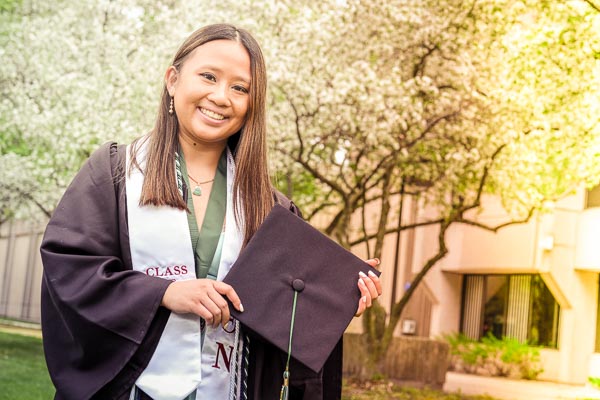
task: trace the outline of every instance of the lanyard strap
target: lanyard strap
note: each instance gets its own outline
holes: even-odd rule
[[[294,295],[290,328],[290,332],[287,358],[285,370],[283,373],[283,383],[280,394],[280,400],[288,400],[289,392],[289,378],[290,374],[289,371],[289,367],[291,355],[292,341],[296,309],[297,299],[298,295],[298,291],[294,290]]]
[[[177,187],[181,196],[185,198],[183,191],[183,181],[181,169],[181,165],[180,156],[178,151],[176,151],[175,154],[175,161],[176,175]]]

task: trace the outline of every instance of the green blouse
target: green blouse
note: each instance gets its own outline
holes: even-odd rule
[[[227,200],[227,162],[226,151],[224,151],[219,160],[203,223],[201,229],[198,228],[194,210],[192,188],[189,181],[184,157],[180,156],[180,162],[182,175],[187,187],[187,205],[190,212],[188,214],[188,222],[195,259],[196,278],[208,278],[216,280],[218,274],[224,235],[224,229]]]

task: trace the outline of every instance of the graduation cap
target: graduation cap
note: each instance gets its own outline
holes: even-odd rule
[[[288,354],[288,360],[284,374],[284,386],[288,385],[290,355],[316,373],[320,371],[355,314],[361,294],[357,285],[360,271],[367,273],[372,270],[378,277],[381,273],[342,247],[281,205],[276,204],[242,252],[223,281],[234,288],[244,306],[242,313],[230,306],[231,314],[247,328]]]

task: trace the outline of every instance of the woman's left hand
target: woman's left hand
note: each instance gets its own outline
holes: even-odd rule
[[[372,306],[372,302],[382,294],[382,286],[380,280],[374,273],[370,272],[366,274],[359,272],[358,287],[361,293],[361,298],[360,298],[357,311],[355,315],[357,317],[363,314],[366,309]],[[371,259],[364,261],[373,267],[377,267],[380,263],[380,259]]]

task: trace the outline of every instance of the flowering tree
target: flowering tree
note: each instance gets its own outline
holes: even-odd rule
[[[7,13],[2,14],[3,26],[7,33],[2,40],[3,62],[0,66],[1,85],[0,116],[2,139],[0,150],[0,168],[4,171],[0,186],[2,194],[2,211],[5,217],[12,215],[25,216],[50,215],[58,198],[80,165],[99,144],[111,138],[122,139],[140,131],[136,125],[148,108],[147,95],[156,89],[156,85],[140,86],[129,79],[133,71],[129,67],[140,67],[134,62],[126,62],[143,54],[143,43],[132,43],[127,40],[131,36],[141,37],[134,13],[125,13],[126,7],[107,2],[100,8],[89,2],[78,2],[76,8],[62,3],[22,2]],[[138,107],[132,107],[127,103],[134,98]],[[146,121],[142,125],[146,130],[151,121]]]
[[[0,222],[15,216],[34,218],[50,215],[67,185],[83,162],[98,145],[109,140],[125,142],[148,131],[153,126],[164,71],[177,46],[191,31],[204,24],[217,20],[217,11],[200,13],[189,2],[179,5],[172,1],[151,1],[145,0],[97,1],[87,0],[72,2],[60,0],[54,2],[26,1],[5,2],[0,17],[2,33],[0,51],[3,60],[0,64],[0,145]],[[207,10],[214,9],[207,3]]]
[[[548,200],[563,197],[579,185],[597,183],[600,176],[599,105],[595,88],[600,87],[600,13],[593,1],[484,0],[469,2],[454,0],[332,1],[250,0],[202,2],[203,8],[178,0],[58,1],[50,6],[33,1],[13,2],[1,14],[0,110],[0,220],[16,215],[50,214],[66,184],[92,150],[107,139],[127,141],[151,128],[163,73],[176,46],[189,32],[206,23],[230,21],[248,28],[260,39],[267,59],[270,83],[270,121],[275,179],[281,189],[292,194],[309,219],[318,215],[326,220],[324,230],[345,246],[365,245],[369,256],[380,256],[385,234],[428,225],[438,227],[438,251],[427,261],[400,301],[392,307],[388,322],[382,307],[374,307],[363,319],[374,363],[384,354],[404,306],[424,276],[447,252],[445,235],[451,224],[466,223],[493,230],[526,220]],[[513,218],[498,226],[486,226],[471,218],[469,211],[480,209],[483,194],[499,195]],[[393,197],[413,197],[436,214],[410,224],[398,223]],[[370,223],[365,206],[377,207],[376,224]]]
[[[388,321],[381,306],[368,311],[363,320],[374,365],[384,355],[406,303],[428,271],[447,254],[446,233],[453,224],[464,223],[495,231],[505,226],[526,221],[547,202],[567,195],[582,184],[596,184],[600,178],[600,146],[599,105],[596,92],[599,82],[600,18],[596,9],[584,0],[565,3],[509,0],[469,2],[450,1],[402,1],[277,2],[263,9],[267,16],[255,19],[267,25],[256,30],[273,34],[265,37],[271,74],[271,122],[275,151],[282,156],[275,170],[284,172],[279,186],[292,193],[310,218],[316,215],[326,219],[324,230],[346,247],[365,244],[369,256],[380,256],[385,234],[426,226],[438,226],[438,251],[427,260],[399,302],[393,304]],[[471,217],[481,207],[484,194],[499,195],[512,218],[497,226],[484,225]],[[436,215],[407,225],[397,220],[398,209],[392,208],[392,198],[412,196]],[[378,207],[375,228],[364,211],[367,205]]]

